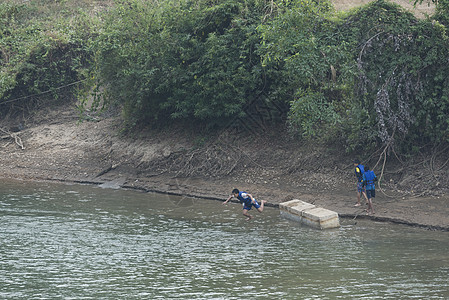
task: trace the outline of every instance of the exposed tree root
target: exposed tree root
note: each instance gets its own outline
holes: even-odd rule
[[[174,175],[174,177],[208,176],[211,177],[226,176],[232,173],[241,166],[251,166],[263,169],[271,168],[262,166],[251,157],[245,150],[234,144],[223,142],[227,139],[220,138],[212,142],[197,148],[187,149],[171,153],[168,157],[151,162],[148,167],[153,170],[157,170],[161,172],[167,172]]]
[[[374,152],[367,160],[369,161],[374,157],[378,155],[378,158],[376,163],[372,169],[374,170],[380,166],[380,169],[378,177],[378,187],[380,192],[387,197],[394,198],[394,196],[387,195],[382,187],[382,185],[385,173],[391,174],[396,174],[400,171],[388,172],[386,170],[387,160],[392,154],[402,166],[399,170],[404,173],[417,174],[419,181],[423,183],[419,186],[410,186],[411,192],[415,197],[419,197],[434,194],[435,187],[445,182],[445,178],[443,178],[441,173],[449,162],[449,158],[446,157],[449,149],[449,145],[446,143],[435,145],[432,150],[422,155],[422,159],[412,164],[403,162],[395,151],[393,143],[394,132],[386,144],[381,148]],[[415,170],[421,170],[418,172]]]
[[[394,131],[391,137],[390,137],[388,142],[384,147],[379,156],[379,158],[375,165],[372,169],[373,170],[377,167],[379,163],[383,160],[382,166],[380,174],[378,178],[378,187],[379,189],[382,193],[383,194],[388,197],[392,198],[395,196],[387,195],[385,192],[382,188],[381,183],[382,185],[382,180],[384,175],[385,167],[387,160],[387,153],[388,151],[393,149],[392,144],[392,143],[394,136]]]
[[[2,128],[0,128],[0,131],[7,135],[1,136],[2,139],[11,138],[12,138],[19,147],[23,150],[25,149],[25,148],[21,139],[18,135],[17,133],[12,133],[9,131]]]

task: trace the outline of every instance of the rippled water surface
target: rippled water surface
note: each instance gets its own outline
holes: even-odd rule
[[[87,186],[2,181],[0,185],[0,299],[333,299],[449,299],[449,241],[447,232],[435,232],[398,225],[370,222],[342,220],[342,227],[336,230],[318,231],[281,218],[277,209],[269,208],[250,222],[244,222],[239,204],[223,206],[220,202]]]

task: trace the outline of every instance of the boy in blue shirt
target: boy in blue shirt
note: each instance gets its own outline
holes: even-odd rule
[[[363,186],[364,186],[366,190],[366,194],[368,201],[368,206],[367,213],[375,214],[372,202],[372,198],[376,197],[375,196],[375,182],[377,181],[377,177],[376,176],[372,170],[370,170],[368,166],[365,166],[365,171],[363,175]]]
[[[247,217],[246,221],[252,220],[252,216],[249,213],[249,209],[250,211],[253,205],[256,208],[258,212],[262,213],[266,201],[264,200],[261,201],[260,205],[256,200],[251,194],[244,192],[242,192],[237,189],[233,189],[232,193],[229,197],[223,204],[225,204],[229,202],[232,198],[237,198],[243,205],[243,215]]]

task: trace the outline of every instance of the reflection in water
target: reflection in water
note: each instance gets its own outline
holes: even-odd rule
[[[2,225],[0,251],[0,299],[92,298],[197,299],[355,299],[363,298],[376,299],[421,298],[444,299],[449,298],[447,279],[449,274],[448,233],[428,231],[397,225],[358,221],[357,225],[342,222],[343,226],[336,230],[320,231],[302,226],[279,217],[279,211],[268,207],[251,222],[245,222],[241,215],[241,207],[237,204],[222,206],[221,202],[75,185],[71,186],[42,183],[3,182],[0,188],[0,221]]]

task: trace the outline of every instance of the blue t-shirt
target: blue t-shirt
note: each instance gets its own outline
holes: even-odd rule
[[[241,203],[243,203],[248,206],[251,206],[251,199],[246,192],[239,192],[239,195],[237,197]]]

